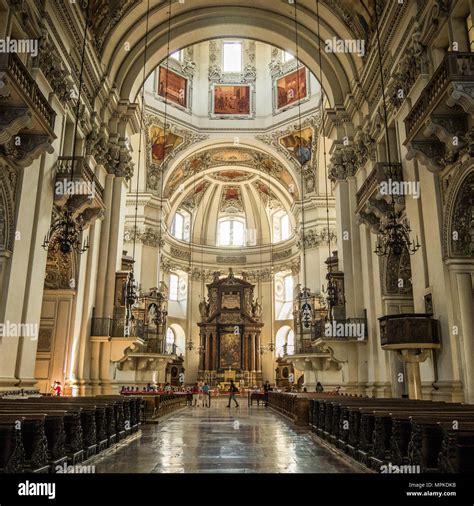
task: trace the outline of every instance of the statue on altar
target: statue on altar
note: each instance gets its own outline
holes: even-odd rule
[[[210,305],[209,301],[203,300],[199,303],[199,311],[202,318],[207,318],[209,315],[209,311]]]
[[[258,302],[258,298],[252,305],[252,316],[255,318],[260,318],[261,316],[262,311],[262,307],[260,303]]]

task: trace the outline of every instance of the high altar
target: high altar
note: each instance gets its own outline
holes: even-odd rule
[[[199,367],[199,378],[213,385],[220,383],[227,383],[231,378],[247,386],[262,385],[261,356],[261,330],[263,326],[261,319],[261,306],[258,301],[254,300],[254,285],[247,281],[244,272],[241,279],[234,277],[233,271],[229,268],[229,276],[219,279],[220,272],[215,272],[213,282],[207,285],[208,291],[208,300],[200,303],[201,322],[199,322],[201,351]]]

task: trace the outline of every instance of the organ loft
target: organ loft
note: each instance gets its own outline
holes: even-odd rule
[[[262,385],[261,350],[261,332],[264,325],[261,321],[261,305],[254,295],[255,285],[247,281],[245,271],[241,278],[235,277],[232,268],[230,268],[227,277],[220,278],[220,273],[216,270],[212,283],[207,285],[208,297],[207,301],[201,301],[199,305],[201,320],[198,324],[200,331],[200,349],[199,378],[213,386],[219,383],[227,383],[231,379],[245,386]]]

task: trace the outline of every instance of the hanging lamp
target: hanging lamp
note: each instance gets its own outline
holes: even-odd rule
[[[43,241],[42,248],[47,251],[60,252],[65,255],[72,253],[82,254],[89,249],[89,239],[82,241],[82,236],[84,229],[84,224],[82,218],[75,218],[71,201],[72,197],[69,197],[63,210],[59,209],[58,216],[52,223]],[[73,142],[73,150],[72,159],[70,164],[71,170],[70,179],[71,187],[74,188],[74,172],[76,161],[77,138],[79,119],[81,112],[81,99],[84,77],[84,71],[88,29],[90,9],[90,1],[87,1],[87,5],[82,50],[79,79],[78,94],[76,108]]]
[[[382,220],[377,236],[374,253],[379,256],[387,256],[393,255],[400,257],[405,249],[412,256],[420,247],[417,236],[415,241],[410,238],[411,230],[409,222],[407,218],[403,218],[402,212],[396,210],[394,197],[392,192],[389,205],[390,209],[386,218]],[[379,20],[378,11],[376,2],[375,9],[377,50],[379,63],[378,67],[379,71],[382,95],[382,103],[384,115],[384,124],[388,163],[387,177],[391,177],[395,175],[395,169],[391,161],[390,140],[388,130],[388,119],[383,71],[383,64],[381,50]]]
[[[142,78],[143,86],[142,88],[141,103],[140,127],[138,157],[137,178],[135,201],[134,224],[132,263],[131,268],[128,274],[125,289],[125,316],[124,335],[128,337],[131,333],[131,325],[134,320],[133,310],[136,306],[139,300],[139,290],[135,279],[134,272],[136,247],[137,231],[138,205],[138,201],[140,177],[140,168],[142,149],[142,145],[145,103],[144,102],[144,92],[146,73],[147,50],[148,42],[149,20],[150,2],[148,0],[146,18],[145,46],[144,50],[143,73]],[[161,317],[157,315],[158,321]]]

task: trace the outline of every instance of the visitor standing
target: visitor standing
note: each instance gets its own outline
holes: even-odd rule
[[[229,401],[227,407],[230,408],[231,406],[231,401],[233,400],[235,403],[237,408],[239,405],[236,399],[236,393],[238,393],[238,390],[234,383],[234,382],[231,378],[230,382],[229,393]]]
[[[206,383],[205,382],[202,388],[203,402],[203,407],[210,407],[210,389],[208,384]]]
[[[195,382],[195,383],[192,390],[193,398],[193,405],[196,406],[197,406],[199,399],[199,386],[197,382]]]

